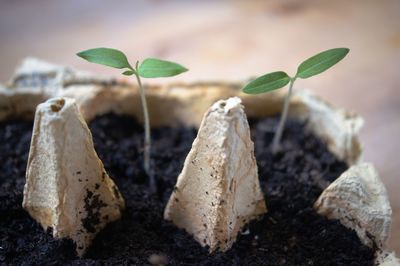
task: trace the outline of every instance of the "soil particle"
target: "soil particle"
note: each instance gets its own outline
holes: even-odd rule
[[[107,206],[100,198],[101,194],[95,194],[91,191],[87,189],[86,191],[86,195],[84,199],[84,207],[87,213],[87,216],[83,219],[81,220],[82,224],[83,227],[90,233],[96,233],[96,226],[101,223],[101,219],[100,221],[101,216],[100,209]]]
[[[148,260],[151,265],[157,266],[161,266],[168,265],[168,257],[163,254],[151,254]]]
[[[261,186],[266,198],[268,213],[260,220],[251,222],[248,227],[249,233],[240,236],[231,249],[225,253],[218,252],[210,255],[207,249],[202,247],[189,235],[163,219],[163,211],[176,182],[176,178],[182,169],[184,160],[196,135],[196,130],[192,128],[161,128],[152,130],[152,158],[159,191],[156,195],[149,192],[142,159],[143,128],[129,117],[108,114],[97,118],[90,123],[96,149],[108,172],[113,178],[126,202],[126,208],[120,220],[108,225],[95,239],[85,258],[80,259],[75,256],[75,248],[71,240],[53,240],[50,231],[45,232],[21,207],[25,173],[32,126],[32,122],[14,121],[0,123],[0,264],[31,265],[148,265],[152,254],[165,256],[169,265],[373,265],[373,250],[361,244],[355,232],[345,228],[337,221],[331,221],[317,215],[311,207],[325,186],[337,178],[348,167],[328,152],[324,144],[304,129],[304,124],[289,120],[283,137],[282,150],[279,154],[272,155],[269,148],[277,123],[277,118],[250,121],[258,166]],[[86,230],[92,230],[101,218],[98,211],[103,205],[96,192],[88,191],[85,200],[91,213]]]

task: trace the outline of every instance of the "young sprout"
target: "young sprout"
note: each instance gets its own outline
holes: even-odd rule
[[[283,111],[272,144],[272,152],[276,153],[279,149],[280,142],[287,117],[290,99],[292,92],[293,85],[296,79],[299,78],[305,79],[323,72],[331,67],[340,61],[348,54],[349,50],[348,48],[335,48],[333,49],[327,50],[315,55],[301,63],[298,68],[295,76],[291,77],[284,72],[280,71],[269,73],[253,80],[242,89],[243,92],[249,94],[258,94],[267,92],[284,87],[289,83],[289,90],[284,102]]]
[[[150,157],[151,143],[150,125],[148,109],[145,95],[145,91],[140,78],[151,78],[168,77],[177,75],[187,71],[188,69],[176,63],[153,58],[148,58],[139,64],[139,61],[136,61],[135,68],[131,66],[125,54],[118,50],[107,48],[96,48],[80,52],[76,55],[90,62],[125,70],[122,74],[128,76],[135,75],[139,87],[144,118],[145,137],[144,144],[144,169],[150,180],[150,187],[155,190],[155,182],[153,174],[151,170],[151,161]]]

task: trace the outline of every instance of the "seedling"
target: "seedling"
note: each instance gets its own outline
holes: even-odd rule
[[[144,146],[144,169],[150,180],[150,187],[154,189],[155,187],[155,182],[153,174],[151,170],[151,161],[150,157],[151,143],[150,125],[148,109],[145,95],[145,91],[140,78],[151,78],[168,77],[177,75],[187,71],[188,69],[176,63],[153,58],[148,58],[139,64],[139,61],[136,61],[135,68],[131,66],[125,54],[118,50],[107,48],[96,48],[80,52],[76,55],[90,62],[125,70],[122,74],[128,76],[135,75],[139,87],[144,118],[145,135]]]
[[[311,57],[300,64],[294,77],[290,77],[287,73],[280,71],[269,73],[259,77],[247,84],[242,90],[244,93],[251,94],[258,94],[267,92],[281,88],[285,86],[289,83],[289,91],[285,98],[282,114],[272,144],[272,150],[275,154],[279,149],[280,142],[287,117],[291,95],[294,83],[297,78],[305,79],[323,72],[331,67],[343,59],[348,54],[349,50],[348,48],[335,48],[333,49],[327,50]]]

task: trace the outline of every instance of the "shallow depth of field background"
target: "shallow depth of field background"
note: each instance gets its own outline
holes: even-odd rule
[[[102,74],[118,75],[119,71],[87,63],[75,56],[75,52],[94,47],[113,47],[125,51],[131,60],[155,57],[177,61],[190,68],[190,72],[172,79],[189,81],[198,80],[241,80],[275,70],[284,70],[294,75],[298,63],[317,52],[334,47],[349,47],[351,51],[348,57],[332,69],[316,77],[298,81],[295,87],[310,89],[336,105],[361,114],[367,120],[360,137],[366,149],[364,158],[376,165],[388,189],[393,210],[392,236],[390,242],[391,247],[400,253],[400,49],[400,0],[316,1],[203,1],[184,0],[178,1],[146,0],[138,1],[104,1],[86,0],[58,1],[46,0],[24,1],[0,0],[0,82],[7,82],[21,58],[33,56],[60,64],[68,65]],[[169,82],[161,79],[151,82]]]

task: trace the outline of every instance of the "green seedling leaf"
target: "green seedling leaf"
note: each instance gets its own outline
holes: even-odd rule
[[[140,65],[138,69],[138,73],[141,77],[148,78],[168,77],[177,75],[187,71],[188,69],[176,63],[153,58],[148,58],[143,61]]]
[[[120,69],[125,68],[127,68],[132,69],[132,68],[129,63],[126,56],[120,51],[115,49],[107,48],[93,48],[95,49],[91,49],[83,51],[77,54],[80,57],[90,62],[99,64],[116,68]]]
[[[304,79],[321,73],[328,69],[340,61],[346,56],[349,51],[349,48],[335,48],[333,49],[327,50],[316,55],[306,60],[298,67],[296,76]]]
[[[242,89],[243,92],[249,94],[257,94],[266,92],[281,88],[282,87],[286,86],[290,81],[290,77],[284,72],[280,71],[276,72],[273,72],[259,77],[251,82]]]
[[[127,76],[131,76],[131,75],[135,74],[135,72],[131,70],[126,70],[128,71],[124,71],[122,74]]]

